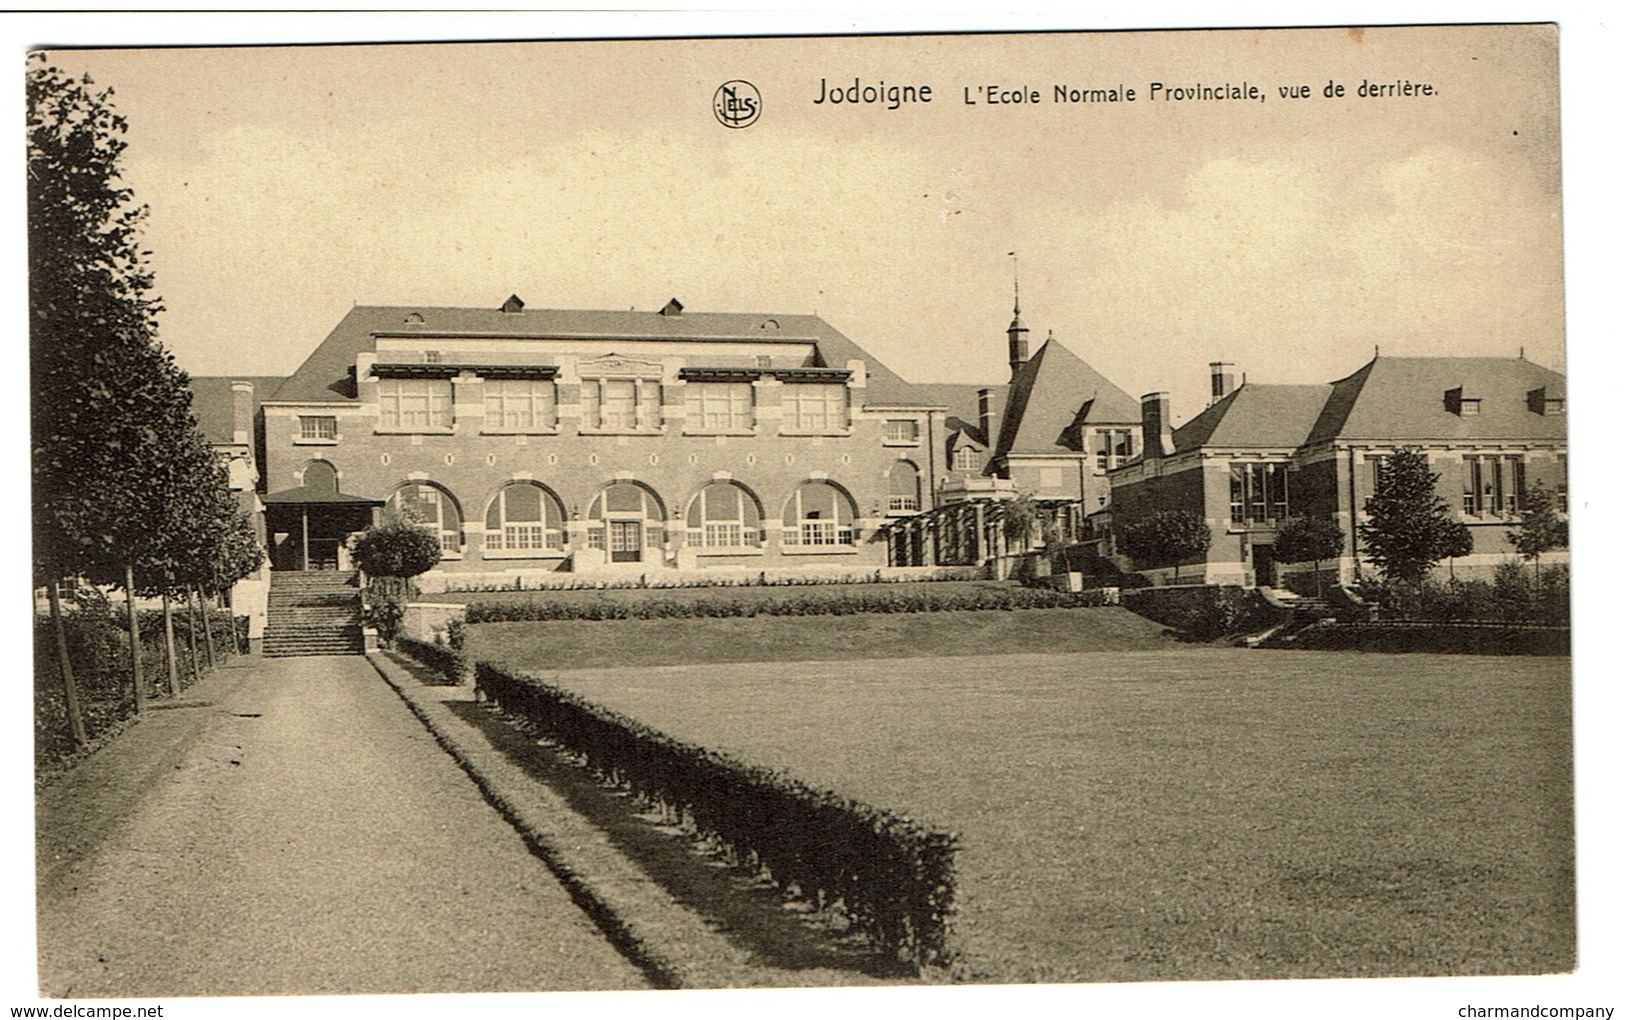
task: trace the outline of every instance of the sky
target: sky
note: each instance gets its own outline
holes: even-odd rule
[[[1482,2],[1470,13],[1491,21],[1562,20],[1563,166],[1560,174],[1551,35],[1474,29],[1155,36],[1118,34],[532,45],[58,53],[63,65],[111,86],[130,125],[127,180],[152,211],[145,235],[166,307],[162,339],[195,374],[288,374],[354,303],[497,306],[511,292],[535,307],[656,309],[675,294],[692,310],[816,312],[905,377],[920,381],[1002,382],[1016,250],[1024,315],[1036,346],[1049,331],[1133,395],[1169,389],[1180,421],[1206,404],[1208,361],[1231,360],[1255,382],[1325,382],[1352,372],[1372,354],[1517,354],[1572,373],[1577,548],[1576,706],[1582,885],[1581,972],[1577,977],[1263,983],[922,990],[911,1001],[955,1017],[1001,1012],[1448,1017],[1467,1004],[1616,1005],[1622,886],[1613,872],[1620,696],[1598,642],[1612,568],[1598,510],[1611,504],[1597,421],[1622,399],[1615,365],[1618,201],[1613,149],[1618,42],[1589,6]],[[0,19],[19,65],[28,46],[265,40],[707,34],[1055,26],[1056,13],[708,15],[380,16],[322,18],[92,15]],[[1291,23],[1307,16],[1300,5],[1163,5],[1091,11],[1090,25]],[[759,999],[759,993],[661,998],[664,1013],[819,1016],[854,1008],[850,993],[833,990]],[[899,110],[812,104],[820,79],[849,80],[933,83],[933,103]],[[1284,100],[1273,88],[1331,81],[1429,81],[1439,94],[1422,100]],[[1341,24],[1459,19],[1445,4],[1366,2],[1317,10],[1316,18]],[[1149,82],[1262,85],[1266,102],[1148,103]],[[762,117],[747,129],[724,129],[710,114],[717,84],[748,78],[764,96]],[[1123,84],[1141,92],[1134,105],[1057,108],[1051,86]],[[549,1015],[644,1013],[645,999],[549,996]],[[1040,89],[1039,105],[966,107],[961,89],[994,83]],[[1,955],[0,988],[31,996],[31,931]],[[5,774],[28,775],[27,711],[13,705]],[[6,860],[25,876],[31,848],[23,787]],[[381,1004],[397,1015],[437,1015],[470,1001],[408,996]],[[213,1004],[233,1016],[283,1015],[283,1000]],[[482,996],[481,1012],[535,1015],[531,999]],[[300,1001],[314,1016],[352,1012],[363,1000]],[[166,1015],[219,1015],[205,1003],[177,1002]],[[21,137],[8,178],[21,193]],[[14,326],[25,332],[13,272]]]
[[[816,312],[906,379],[1002,383],[1016,276],[1034,350],[1051,333],[1133,395],[1169,389],[1178,421],[1205,407],[1209,361],[1231,361],[1254,382],[1326,382],[1354,371],[1379,347],[1388,354],[1518,355],[1564,369],[1555,31],[1547,27],[1408,29],[691,40],[52,52],[60,66],[111,87],[129,128],[124,178],[150,212],[145,234],[163,303],[162,339],[195,375],[288,375],[353,304],[496,306],[512,292],[534,307],[656,309],[675,295],[692,311]],[[760,120],[743,130],[723,127],[710,108],[718,84],[748,79],[763,97]],[[851,83],[931,86],[931,103],[817,104],[818,96]],[[1150,83],[1258,86],[1265,101],[1153,99]],[[1108,105],[1055,103],[1055,85],[1134,88],[1137,99]],[[1427,82],[1432,97],[1358,99],[1365,80]],[[978,91],[1037,90],[1039,103],[989,105]],[[1280,88],[1305,85],[1310,98],[1283,99]],[[1330,81],[1346,85],[1343,98],[1323,96]]]

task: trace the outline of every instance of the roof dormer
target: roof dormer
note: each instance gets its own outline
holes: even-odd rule
[[[525,303],[515,294],[511,294],[501,307],[502,313],[512,314],[521,312],[525,308]]]
[[[1549,393],[1547,387],[1542,386],[1528,391],[1527,396],[1529,410],[1534,413],[1548,416],[1564,414],[1565,409],[1565,399],[1561,394]]]
[[[1444,392],[1444,404],[1447,411],[1460,417],[1476,416],[1480,414],[1481,406],[1481,398],[1465,395],[1463,387],[1457,386]]]
[[[683,309],[683,305],[676,297],[672,297],[661,310],[659,314],[666,317],[672,317],[681,316]]]

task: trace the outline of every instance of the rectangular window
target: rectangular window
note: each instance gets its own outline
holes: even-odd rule
[[[910,419],[894,419],[885,421],[884,434],[884,441],[891,443],[907,443],[911,444],[919,442],[919,429],[917,421]]]
[[[688,382],[687,387],[687,430],[692,431],[715,432],[733,432],[748,431],[753,425],[753,386],[747,382]]]
[[[1568,514],[1568,487],[1567,458],[1566,454],[1560,454],[1556,456],[1559,474],[1556,485],[1556,499],[1558,512]]]
[[[784,385],[784,420],[789,430],[807,432],[831,432],[847,429],[846,410],[847,389],[844,384],[809,384],[802,383]]]
[[[379,424],[380,428],[401,430],[450,428],[452,424],[452,385],[449,379],[381,379],[379,383]]]
[[[337,429],[336,416],[300,416],[300,438],[306,440],[337,440]]]
[[[1258,524],[1283,521],[1290,515],[1287,466],[1280,463],[1241,463],[1231,465],[1230,492],[1230,511],[1232,524]]]
[[[1523,458],[1517,455],[1471,455],[1463,458],[1462,513],[1472,516],[1516,516],[1522,503],[1525,481]]]
[[[1092,444],[1097,471],[1105,471],[1119,467],[1131,460],[1134,454],[1133,431],[1128,429],[1100,429],[1094,433]]]
[[[551,380],[487,380],[484,384],[484,429],[491,431],[527,431],[552,429],[556,421],[556,407],[555,386]]]
[[[589,379],[583,381],[583,422],[587,427],[611,431],[632,431],[656,427],[660,421],[660,387],[656,381],[633,379]]]

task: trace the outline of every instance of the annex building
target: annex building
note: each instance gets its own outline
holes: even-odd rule
[[[1212,364],[1213,401],[1177,430],[1172,427],[1167,393],[1151,393],[1142,398],[1143,454],[1112,473],[1110,508],[1091,516],[1092,530],[1110,553],[1111,534],[1160,509],[1183,509],[1203,517],[1214,537],[1206,556],[1180,565],[1181,578],[1216,583],[1274,586],[1281,572],[1273,552],[1276,529],[1290,516],[1334,519],[1344,534],[1344,552],[1337,562],[1321,564],[1347,584],[1363,571],[1358,531],[1382,461],[1403,447],[1423,453],[1437,478],[1437,493],[1473,534],[1473,554],[1453,561],[1453,571],[1482,572],[1516,554],[1506,534],[1516,524],[1527,489],[1538,483],[1555,495],[1560,512],[1568,513],[1565,376],[1520,357],[1375,357],[1349,376],[1324,385],[1235,384],[1235,369],[1227,363]],[[1174,572],[1168,565],[1144,572],[1160,579]],[[1141,566],[1118,557],[1124,568]],[[1560,563],[1566,551],[1551,554]]]

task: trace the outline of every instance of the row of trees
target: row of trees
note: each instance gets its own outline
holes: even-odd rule
[[[37,54],[30,59],[27,90],[32,497],[34,579],[48,594],[62,678],[67,727],[76,746],[86,741],[81,702],[61,625],[59,581],[76,576],[164,600],[172,688],[177,686],[169,611],[174,598],[215,597],[258,568],[262,554],[250,519],[236,504],[223,467],[196,424],[187,377],[156,338],[160,308],[139,231],[147,212],[119,179],[126,123],[111,104],[112,90],[69,76]],[[128,608],[136,712],[145,699],[133,598]]]
[[[1367,519],[1357,527],[1365,558],[1397,591],[1415,591],[1439,562],[1469,555],[1473,549],[1472,531],[1437,493],[1438,475],[1430,471],[1425,456],[1415,450],[1401,450],[1381,463],[1375,495],[1366,504]],[[1205,554],[1211,543],[1211,530],[1198,514],[1177,510],[1155,512],[1125,528],[1118,535],[1118,548],[1138,562],[1157,565],[1173,563],[1177,579],[1179,563]],[[1518,526],[1508,531],[1508,540],[1525,559],[1533,560],[1538,587],[1541,555],[1568,544],[1567,528],[1551,492],[1538,482],[1525,494]],[[1320,562],[1341,555],[1345,534],[1330,518],[1297,517],[1282,524],[1274,539],[1275,556],[1283,563],[1313,562],[1318,577]]]

